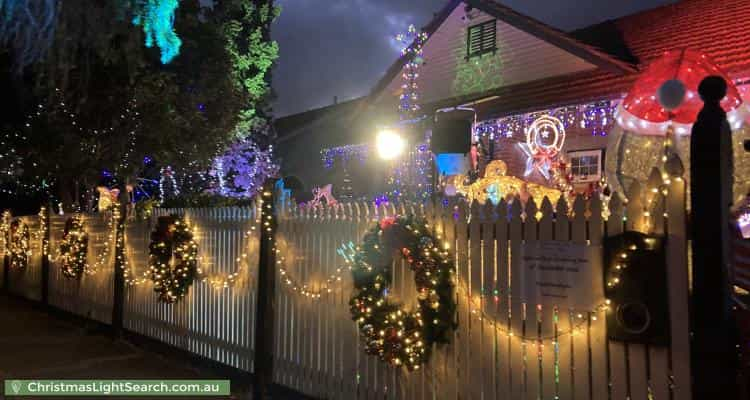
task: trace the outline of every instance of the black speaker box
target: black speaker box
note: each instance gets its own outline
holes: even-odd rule
[[[470,152],[471,142],[471,138],[472,120],[467,118],[459,118],[439,115],[433,129],[431,142],[432,152],[436,154],[455,153],[464,154]]]
[[[651,236],[638,232],[626,232],[617,236],[606,238],[604,244],[604,276],[605,294],[611,303],[607,315],[607,333],[610,340],[661,346],[667,346],[670,342],[670,323],[665,248],[665,239],[657,236]]]

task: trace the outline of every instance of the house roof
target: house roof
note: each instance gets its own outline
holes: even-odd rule
[[[473,6],[519,28],[582,57],[597,61],[598,69],[497,88],[486,92],[448,99],[422,106],[425,111],[469,103],[481,99],[493,99],[475,105],[481,117],[490,117],[617,97],[627,92],[638,77],[636,66],[642,68],[666,51],[682,48],[690,48],[704,52],[733,78],[750,78],[750,19],[741,16],[750,14],[750,0],[685,0],[612,20],[565,34],[517,12],[492,0],[464,0]],[[308,120],[319,120],[321,116],[337,112],[362,111],[374,103],[391,80],[399,74],[407,59],[401,56],[389,69],[367,98],[357,99],[355,108],[346,108],[345,103],[280,119],[276,125],[280,132],[288,132],[293,125],[303,124]],[[451,0],[423,30],[433,34],[462,1]]]
[[[365,96],[355,99],[342,102],[319,108],[279,118],[274,121],[274,127],[279,137],[279,143],[295,137],[303,129],[311,128],[315,124],[322,124],[333,119],[339,118],[357,113],[359,109],[365,106],[366,100]]]
[[[676,3],[641,12],[572,32],[569,34],[621,59],[637,61],[640,69],[667,51],[682,48],[694,49],[705,53],[734,79],[750,78],[750,20],[741,16],[750,14],[750,0],[684,0]],[[618,74],[600,69],[497,89],[478,95],[473,98],[499,97],[494,100],[483,103],[477,107],[484,116],[502,115],[619,96],[627,92],[638,77],[638,73]],[[446,100],[447,103],[471,102],[471,98]]]
[[[528,16],[522,14],[493,0],[450,0],[421,31],[428,33],[428,40],[446,20],[457,7],[465,3],[469,6],[480,10],[511,26],[527,33],[568,52],[603,69],[616,73],[627,73],[636,71],[635,67],[627,60],[600,50],[565,33]],[[407,52],[395,61],[371,91],[370,97],[376,99],[383,95],[389,84],[399,76],[405,64],[414,56],[415,52]]]

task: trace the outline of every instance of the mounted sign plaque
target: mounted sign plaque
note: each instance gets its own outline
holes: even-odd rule
[[[592,310],[604,299],[601,287],[601,247],[574,243],[566,241],[538,241],[524,244],[521,248],[521,268],[523,287],[522,300],[530,304],[539,304],[545,306],[555,306],[583,311]]]

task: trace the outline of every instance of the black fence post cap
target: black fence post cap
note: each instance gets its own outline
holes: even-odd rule
[[[727,84],[724,78],[720,76],[710,76],[703,79],[698,87],[698,91],[702,100],[707,103],[718,103],[727,95]]]

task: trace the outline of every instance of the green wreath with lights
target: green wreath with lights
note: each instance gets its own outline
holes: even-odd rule
[[[158,295],[159,301],[171,304],[179,301],[188,293],[188,289],[194,282],[197,272],[197,259],[198,247],[195,241],[191,226],[181,217],[172,215],[158,218],[155,230],[151,233],[151,241],[149,245],[149,276],[154,285],[154,290]]]
[[[429,360],[433,343],[447,343],[451,332],[458,326],[455,320],[454,278],[455,270],[453,262],[449,254],[432,235],[428,224],[422,219],[412,216],[388,217],[382,220],[364,236],[363,242],[348,259],[351,264],[354,284],[354,293],[350,301],[350,310],[364,340],[366,353],[374,356],[394,367],[404,366],[410,371],[417,370]],[[419,307],[415,310],[406,311],[403,305],[390,300],[388,296],[388,289],[391,283],[393,256],[397,253],[405,259],[414,273]]]
[[[7,255],[9,256],[10,268],[15,269],[24,269],[28,266],[29,260],[32,254],[30,247],[31,236],[28,226],[18,218],[10,223],[7,231],[6,244]]]
[[[66,221],[60,246],[60,262],[63,275],[68,278],[75,279],[79,279],[88,269],[87,257],[88,249],[88,236],[85,230],[84,218],[80,215],[75,215]]]

